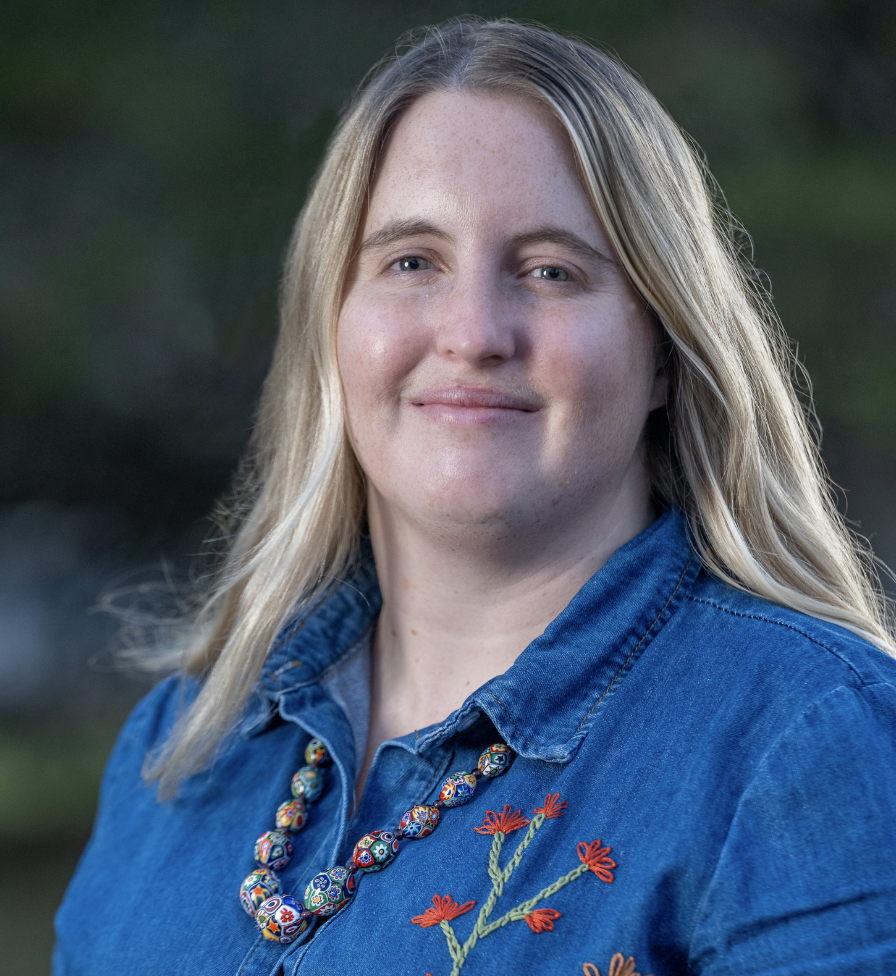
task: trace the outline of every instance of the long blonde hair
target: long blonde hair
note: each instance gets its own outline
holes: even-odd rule
[[[364,480],[344,433],[343,404],[335,351],[335,328],[346,274],[375,167],[389,128],[408,105],[427,93],[443,90],[505,94],[549,106],[568,132],[586,191],[629,276],[662,327],[671,389],[667,411],[654,411],[648,426],[649,465],[656,499],[682,511],[706,568],[734,586],[847,628],[892,653],[893,629],[870,555],[853,537],[840,517],[792,382],[795,361],[769,302],[737,248],[730,218],[714,201],[711,181],[694,146],[642,84],[614,59],[581,42],[513,21],[467,18],[418,33],[373,72],[341,120],[293,235],[282,291],[281,329],[250,449],[231,510],[228,552],[180,651],[185,670],[204,675],[201,691],[147,774],[161,780],[164,793],[206,762],[235,719],[259,674],[272,638],[296,610],[319,598],[355,559],[364,517]]]

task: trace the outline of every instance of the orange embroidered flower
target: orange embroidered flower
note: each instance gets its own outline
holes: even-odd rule
[[[611,847],[601,847],[602,841],[598,840],[590,843],[580,842],[577,846],[578,857],[596,875],[605,882],[612,883],[614,879],[611,869],[617,868],[616,862],[607,856],[612,849]]]
[[[532,912],[525,915],[525,920],[534,934],[539,934],[545,931],[553,931],[555,920],[561,917],[561,913],[553,909],[537,909]]]
[[[424,927],[434,927],[444,920],[452,920],[470,911],[475,905],[476,901],[469,901],[461,905],[453,901],[450,895],[443,896],[433,895],[433,907],[426,909],[424,913],[411,919],[412,923]]]
[[[497,815],[494,811],[488,811],[481,827],[475,827],[474,830],[482,834],[494,834],[499,831],[506,834],[526,826],[531,822],[521,815],[521,809],[512,814],[510,804],[506,804],[501,814]]]
[[[616,953],[611,960],[608,976],[640,976],[640,974],[634,971],[635,962],[633,957],[629,957],[626,961],[621,953]],[[587,976],[600,976],[599,970],[592,963],[585,963],[583,966],[583,973]],[[652,974],[645,974],[645,976],[652,976]]]
[[[558,818],[564,816],[563,812],[568,805],[567,801],[559,801],[559,792],[555,794],[548,794],[543,807],[536,807],[533,814],[544,814],[547,819]]]

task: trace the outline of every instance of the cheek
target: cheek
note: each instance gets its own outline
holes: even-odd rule
[[[592,446],[607,449],[617,440],[619,450],[625,450],[628,442],[638,439],[650,406],[655,370],[652,332],[639,314],[577,330],[577,340],[558,345],[548,367],[549,374],[556,378],[552,384],[556,396],[566,399],[569,406],[567,421],[593,433]]]
[[[360,301],[346,302],[338,320],[336,341],[337,359],[345,400],[350,431],[356,435],[366,430],[368,436],[388,421],[389,411],[398,410],[401,387],[418,359],[417,341],[413,332],[403,328],[400,317]]]

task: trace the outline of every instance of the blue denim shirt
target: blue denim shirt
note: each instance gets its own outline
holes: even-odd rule
[[[896,963],[896,662],[842,629],[739,592],[701,570],[678,515],[668,513],[614,555],[505,673],[484,684],[441,723],[380,745],[358,810],[353,813],[353,785],[366,731],[368,644],[381,599],[372,565],[285,631],[273,648],[250,709],[210,770],[188,779],[174,800],[161,804],[139,775],[146,752],[163,740],[184,701],[178,680],[163,682],[134,710],[109,761],[95,831],[57,917],[57,976],[124,974],[434,974],[685,974],[893,974]],[[237,899],[240,882],[252,867],[252,844],[272,823],[311,735],[324,739],[334,758],[326,790],[295,839],[294,860],[281,873],[284,890],[301,894],[313,874],[347,859],[357,838],[372,829],[393,829],[410,805],[434,800],[446,773],[473,769],[483,747],[504,739],[518,755],[503,777],[481,780],[468,804],[446,810],[431,837],[403,842],[397,858],[382,872],[362,876],[351,902],[288,947],[264,941]]]

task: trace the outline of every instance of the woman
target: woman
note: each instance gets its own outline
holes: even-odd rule
[[[865,559],[836,515],[790,381],[787,345],[718,223],[694,150],[651,95],[616,62],[582,44],[515,23],[468,20],[425,34],[364,87],[338,129],[296,232],[287,268],[281,330],[228,556],[194,629],[182,679],[164,681],[133,713],[110,760],[95,833],[58,917],[57,973],[453,972],[720,973],[886,972],[896,966],[896,870],[892,834],[896,665],[890,624]]]

